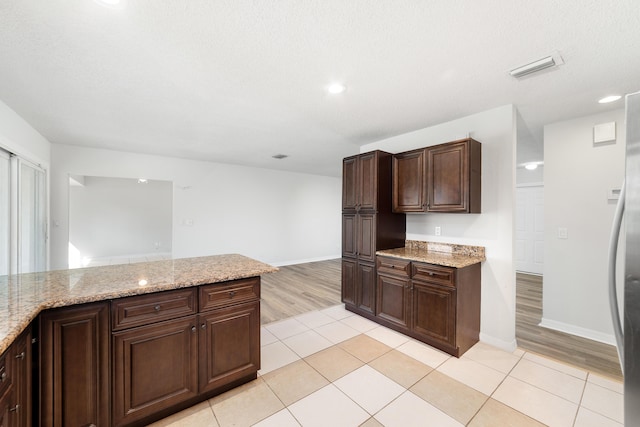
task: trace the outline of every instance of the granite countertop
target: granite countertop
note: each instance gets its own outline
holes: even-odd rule
[[[407,241],[404,247],[377,251],[376,255],[386,256],[427,263],[437,265],[457,268],[461,268],[478,263],[483,262],[486,260],[484,247],[474,246],[457,245],[444,243],[439,243],[415,241]]]
[[[113,299],[124,297],[258,276],[262,274],[277,271],[277,268],[238,254],[232,254],[139,263],[68,270],[62,270],[6,276],[0,276],[0,354],[4,352],[37,315],[45,309]]]

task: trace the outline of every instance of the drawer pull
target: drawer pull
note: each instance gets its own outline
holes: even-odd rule
[[[394,269],[397,267],[395,265],[391,265],[391,268]]]
[[[161,307],[160,305],[155,305],[154,308],[155,311],[158,312],[160,311]]]
[[[201,325],[201,329],[204,330],[206,329],[206,324],[204,323],[202,324]]]
[[[20,406],[21,405],[16,404],[13,408],[9,408],[9,412],[17,412],[19,410]]]
[[[191,329],[192,332],[196,332],[196,326],[192,326]]]
[[[24,351],[14,357],[17,359],[24,359],[25,357],[25,353]]]
[[[234,290],[228,292],[229,296],[230,299],[234,297],[236,295],[236,291]]]
[[[2,372],[2,374],[0,376],[0,382],[4,382],[6,380],[7,376],[6,372]]]

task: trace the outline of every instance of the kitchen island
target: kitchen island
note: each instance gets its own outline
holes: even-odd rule
[[[255,378],[260,365],[259,320],[260,275],[278,270],[267,264],[235,254],[71,270],[52,271],[0,277],[0,422],[10,425],[142,425]]]

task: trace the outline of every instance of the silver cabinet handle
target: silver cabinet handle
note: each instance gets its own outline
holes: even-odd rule
[[[20,406],[21,405],[16,404],[13,408],[9,408],[9,412],[17,412],[19,410]]]
[[[160,311],[161,307],[160,305],[156,305],[155,304],[154,309],[156,312],[159,311]]]
[[[191,329],[192,332],[196,332],[196,326],[192,326]]]
[[[201,324],[201,329],[204,330],[206,329],[206,324],[204,323]]]
[[[24,351],[14,357],[17,359],[24,359],[25,357],[26,356]]]

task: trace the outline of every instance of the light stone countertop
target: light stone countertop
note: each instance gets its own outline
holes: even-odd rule
[[[39,313],[46,309],[114,299],[129,296],[156,292],[246,278],[277,271],[275,267],[238,254],[230,254],[149,262],[67,270],[62,270],[6,276],[0,276],[0,354],[4,352]]]
[[[407,240],[404,247],[377,251],[376,254],[382,256],[386,256],[427,263],[437,265],[457,268],[461,268],[486,261],[485,252],[485,247],[457,245],[443,243],[413,241]]]

